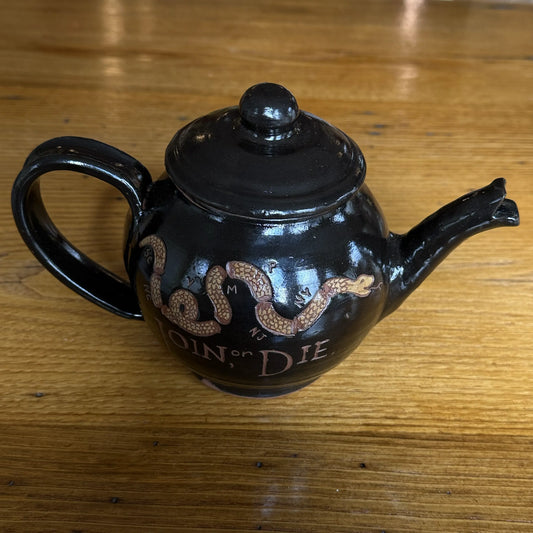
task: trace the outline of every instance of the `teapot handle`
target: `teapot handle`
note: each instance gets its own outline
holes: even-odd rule
[[[77,137],[60,137],[44,142],[32,151],[15,181],[12,192],[12,209],[18,229],[26,244],[39,261],[55,276],[67,286],[87,299],[116,314],[128,318],[143,319],[132,283],[123,280],[82,253],[65,238],[51,220],[41,198],[39,177],[46,173],[59,170],[68,170],[90,175],[110,184],[120,191],[127,200],[131,209],[132,221],[128,239],[134,238],[142,211],[142,204],[145,193],[151,182],[150,174],[145,167],[134,158],[115,148],[95,140]]]

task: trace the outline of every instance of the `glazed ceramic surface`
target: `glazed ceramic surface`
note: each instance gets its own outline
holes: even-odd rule
[[[292,94],[277,84],[259,84],[245,92],[239,106],[222,109],[192,122],[179,131],[166,149],[166,171],[156,182],[138,161],[112,147],[90,139],[66,137],[46,141],[31,153],[13,187],[13,212],[20,231],[30,249],[55,276],[83,296],[120,316],[144,319],[163,343],[209,386],[234,394],[257,397],[281,395],[305,386],[347,357],[379,320],[394,310],[455,245],[471,235],[493,227],[519,224],[517,206],[505,197],[505,183],[502,178],[449,204],[402,236],[390,232],[378,204],[364,182],[366,167],[360,148],[339,129],[299,109]],[[62,236],[47,215],[38,192],[40,175],[59,169],[77,170],[113,184],[127,199],[131,209],[124,254],[129,280],[121,280],[86,257]]]

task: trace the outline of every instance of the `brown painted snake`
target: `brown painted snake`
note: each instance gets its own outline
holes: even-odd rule
[[[366,274],[359,275],[356,279],[340,276],[330,278],[323,283],[302,311],[292,319],[284,317],[275,310],[272,302],[273,292],[271,282],[267,275],[257,267],[249,263],[241,261],[229,261],[225,269],[219,265],[212,266],[206,274],[205,283],[207,294],[214,308],[214,320],[198,321],[199,309],[197,300],[193,293],[185,289],[177,289],[170,295],[167,306],[163,302],[161,292],[161,278],[164,273],[166,261],[166,246],[162,239],[155,235],[149,235],[140,242],[141,249],[149,245],[153,252],[153,269],[150,279],[150,297],[155,307],[160,309],[163,315],[173,323],[191,334],[198,336],[211,336],[221,331],[221,325],[228,325],[232,318],[232,309],[222,286],[227,277],[244,282],[257,303],[255,307],[256,318],[262,327],[273,334],[289,337],[306,330],[314,324],[325,310],[334,296],[339,294],[350,293],[360,297],[366,297],[371,293],[374,276]]]

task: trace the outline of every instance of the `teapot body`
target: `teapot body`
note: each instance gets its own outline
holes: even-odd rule
[[[207,211],[188,200],[164,174],[153,186],[147,195],[138,234],[132,242],[128,262],[143,317],[161,341],[207,384],[224,391],[247,396],[277,396],[305,386],[348,356],[380,317],[386,300],[387,288],[384,272],[388,231],[379,207],[367,187],[363,186],[349,201],[329,212],[299,220],[265,221]]]

